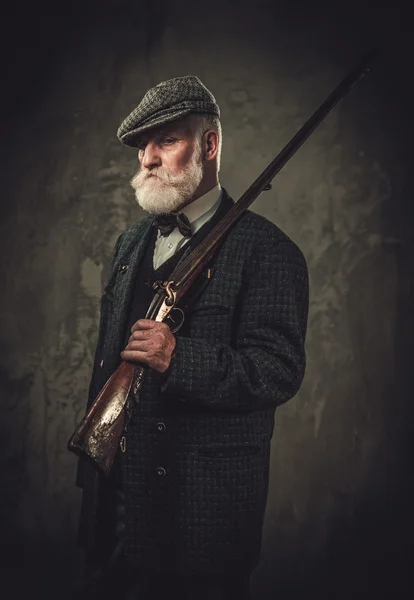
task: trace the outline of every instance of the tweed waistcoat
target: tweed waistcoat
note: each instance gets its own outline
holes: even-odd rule
[[[156,281],[166,281],[186,250],[186,244],[166,261],[160,265],[158,269],[153,269],[153,259],[156,239],[158,230],[154,227],[145,256],[140,265],[136,277],[133,295],[128,322],[126,329],[125,346],[127,345],[132,325],[139,319],[144,318],[155,293],[153,286]]]

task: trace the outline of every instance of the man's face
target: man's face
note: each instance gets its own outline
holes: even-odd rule
[[[136,200],[144,210],[154,214],[163,214],[177,211],[190,202],[203,177],[203,166],[201,140],[195,138],[193,121],[188,118],[146,131],[140,136],[138,148],[138,157],[140,164],[140,169],[131,181],[131,185],[135,189]]]

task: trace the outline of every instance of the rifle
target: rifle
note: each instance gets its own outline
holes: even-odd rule
[[[145,318],[174,325],[173,334],[178,331],[184,320],[184,313],[177,305],[217,250],[223,237],[262,192],[271,189],[271,181],[336,105],[369,70],[368,66],[373,53],[372,52],[361,60],[333,91],[302,127],[198,246],[173,271],[168,281],[153,284],[156,291]],[[138,403],[138,393],[141,388],[147,367],[122,361],[106,383],[90,407],[82,421],[68,442],[68,449],[81,457],[86,458],[106,476],[109,475],[126,422],[126,407],[130,406],[131,398]]]

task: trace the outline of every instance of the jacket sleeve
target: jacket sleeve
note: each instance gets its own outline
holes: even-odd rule
[[[305,340],[309,302],[308,273],[305,259],[297,246],[291,241],[277,242],[269,238],[257,247],[246,281],[246,287],[236,314],[236,336],[232,345],[212,344],[205,340],[178,336],[175,352],[161,389],[164,393],[171,394],[188,403],[202,405],[215,409],[236,411],[251,410],[280,405],[294,396],[300,387],[305,371]]]

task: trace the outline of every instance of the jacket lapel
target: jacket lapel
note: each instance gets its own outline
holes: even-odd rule
[[[111,322],[111,333],[108,337],[113,345],[117,352],[123,342],[124,336],[124,331],[128,319],[130,302],[133,292],[137,270],[144,256],[151,236],[153,218],[148,218],[139,223],[139,226],[128,235],[128,239],[123,242],[119,253],[115,261],[111,279],[107,286],[113,293],[113,308]]]
[[[183,262],[191,252],[198,245],[226,214],[234,204],[234,200],[229,195],[226,190],[222,188],[220,205],[215,213],[212,217],[199,231],[189,243],[187,248],[180,260],[177,266]],[[186,310],[193,305],[193,304],[208,284],[214,273],[214,267],[210,262],[204,269],[197,278],[183,298],[182,305],[183,310]],[[214,262],[216,253],[211,260]]]

